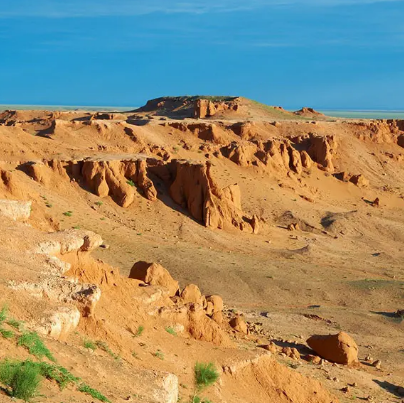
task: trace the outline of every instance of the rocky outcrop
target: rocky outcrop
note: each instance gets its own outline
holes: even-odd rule
[[[194,136],[202,140],[209,141],[218,144],[222,144],[225,140],[225,136],[223,128],[219,124],[202,122],[200,123],[174,122],[166,122],[161,125],[167,127],[171,127],[178,130],[182,132],[190,132]]]
[[[253,232],[252,218],[245,215],[240,208],[240,203],[237,196],[239,192],[233,184],[233,189],[224,191],[217,186],[211,174],[211,165],[208,163],[204,164],[181,160],[175,160],[172,162],[173,176],[174,180],[170,188],[170,194],[173,200],[178,204],[187,208],[192,217],[201,222],[207,227],[214,228],[236,227],[237,229]]]
[[[130,273],[129,278],[136,279],[140,280],[150,285],[154,285],[159,286],[166,288],[169,292],[169,296],[175,296],[179,290],[179,286],[178,282],[173,279],[170,274],[164,267],[159,264],[155,263],[137,262],[132,268]]]
[[[101,197],[111,196],[117,204],[123,207],[127,207],[133,203],[135,196],[135,189],[138,188],[145,198],[152,201],[157,199],[157,192],[152,181],[147,174],[150,167],[157,167],[162,164],[159,160],[140,155],[128,159],[122,159],[95,158],[78,161],[61,161],[57,160],[28,162],[20,167],[36,181],[46,185],[56,180],[54,174],[69,180],[73,180],[87,186],[92,192]]]
[[[3,200],[0,200],[0,216],[11,218],[13,220],[18,220],[25,221],[29,219],[31,212],[32,201]]]
[[[336,179],[337,179],[344,182],[350,182],[354,184],[359,187],[365,187],[369,186],[369,181],[362,174],[352,175],[346,172],[340,172],[333,175]]]
[[[205,118],[213,116],[219,112],[224,111],[232,111],[237,112],[239,109],[239,98],[235,98],[228,101],[218,101],[214,100],[214,101],[207,99],[196,99],[194,106],[194,117],[197,119]]]
[[[325,115],[317,111],[312,108],[308,107],[304,107],[299,110],[292,113],[296,114],[294,115],[301,116],[311,118],[311,117],[315,118],[316,117],[324,117]]]
[[[337,145],[336,140],[334,136],[320,136],[310,135],[310,145],[307,151],[312,160],[316,162],[328,172],[334,172],[333,158]]]
[[[307,340],[307,344],[321,357],[329,361],[341,364],[349,365],[358,361],[358,347],[354,340],[347,333],[341,332],[339,334],[323,336],[317,335],[311,337]]]

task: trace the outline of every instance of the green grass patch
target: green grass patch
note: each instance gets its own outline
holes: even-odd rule
[[[94,203],[95,205],[99,206],[99,207],[103,205],[103,202],[102,201],[98,201]]]
[[[156,353],[154,353],[154,356],[162,360],[164,360],[164,356],[163,352],[162,352],[159,350],[158,349]]]
[[[10,326],[17,330],[21,330],[24,324],[24,322],[11,318],[9,319],[8,319],[6,323]]]
[[[165,330],[170,334],[174,336],[177,336],[177,334],[175,330],[173,329],[175,328],[170,327],[166,327]]]
[[[28,401],[37,396],[40,383],[43,378],[56,382],[62,391],[67,385],[76,385],[79,391],[90,395],[94,398],[104,402],[110,402],[107,398],[98,391],[84,383],[80,383],[81,379],[75,376],[64,367],[44,362],[33,362],[29,360],[23,361],[13,361],[7,360],[0,363],[0,382],[7,388],[7,392],[10,396],[22,399]]]
[[[71,211],[67,211],[63,213],[64,216],[71,217],[73,214],[73,212]]]
[[[92,388],[86,384],[84,384],[84,383],[80,385],[78,389],[80,392],[85,393],[91,396],[96,399],[100,400],[102,402],[110,402],[110,400],[105,397],[102,393],[97,390]]]
[[[131,186],[134,187],[135,186],[135,182],[134,184],[133,180],[127,180],[127,182],[126,183]]]
[[[96,346],[98,347],[105,352],[115,359],[119,359],[119,355],[117,355],[109,348],[108,344],[102,341],[98,340],[97,342],[96,340]]]
[[[8,310],[7,306],[3,306],[0,312],[0,326],[5,322],[7,318]]]
[[[194,367],[195,381],[198,390],[201,390],[214,384],[219,378],[219,374],[217,370],[212,362],[208,363],[201,363],[197,362]]]
[[[14,337],[14,332],[12,331],[1,328],[0,329],[0,333],[3,338],[10,339]]]
[[[93,350],[94,352],[97,348],[97,344],[90,340],[84,340],[83,344],[84,348]]]
[[[30,361],[18,362],[5,361],[0,364],[0,382],[7,388],[6,391],[11,397],[21,399],[27,402],[39,394],[38,392],[41,381],[41,377],[40,370],[36,364]]]
[[[18,339],[17,344],[26,348],[29,352],[31,354],[40,359],[44,357],[48,358],[50,361],[55,362],[55,359],[49,349],[45,345],[39,336],[36,332],[24,332]]]
[[[133,336],[133,337],[137,337],[141,336],[144,331],[145,327],[144,329],[144,326],[140,325],[137,329]]]

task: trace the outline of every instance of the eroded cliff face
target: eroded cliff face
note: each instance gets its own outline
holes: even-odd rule
[[[199,221],[203,222],[205,226],[212,228],[223,228],[234,227],[242,230],[246,230],[254,233],[258,233],[258,217],[245,215],[241,209],[241,203],[240,190],[237,185],[232,185],[221,190],[213,179],[211,171],[211,163],[202,164],[185,161],[174,160],[171,167],[174,171],[174,180],[170,188],[170,194],[175,202],[187,208],[193,218]]]
[[[240,98],[235,98],[228,101],[214,101],[207,99],[199,99],[195,101],[194,108],[194,117],[197,119],[212,117],[220,112],[226,111],[230,111],[237,112],[240,107]]]
[[[258,232],[259,220],[257,216],[250,216],[242,212],[240,190],[237,185],[232,185],[224,189],[220,189],[214,180],[211,171],[211,164],[184,160],[173,160],[166,163],[156,159],[139,156],[135,156],[130,159],[86,159],[79,161],[60,161],[54,160],[48,161],[30,162],[22,165],[21,169],[36,181],[46,186],[50,186],[62,178],[66,181],[74,181],[85,187],[93,193],[102,198],[110,196],[119,206],[127,208],[135,201],[136,188],[147,199],[151,201],[157,200],[158,193],[152,178],[159,178],[164,181],[173,200],[187,210],[192,217],[206,226],[213,229],[236,228],[243,231]]]

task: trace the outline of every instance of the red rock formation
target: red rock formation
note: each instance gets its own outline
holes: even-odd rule
[[[336,149],[337,145],[336,140],[334,136],[326,136],[326,137],[311,135],[310,138],[310,146],[307,151],[310,157],[328,172],[334,172],[334,167],[332,159]]]
[[[242,230],[246,230],[253,231],[252,221],[252,217],[246,217],[240,209],[239,192],[234,184],[231,188],[224,191],[217,186],[213,179],[210,171],[211,165],[209,164],[194,163],[187,161],[173,160],[174,177],[175,178],[170,188],[170,194],[173,200],[178,204],[187,208],[193,218],[204,223],[205,226],[213,228],[221,228],[233,226]]]

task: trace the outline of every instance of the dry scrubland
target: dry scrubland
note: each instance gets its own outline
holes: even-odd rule
[[[356,401],[401,402],[404,398],[404,352],[402,316],[404,289],[403,258],[404,224],[404,121],[364,121],[328,118],[307,107],[295,113],[236,97],[182,97],[154,99],[138,110],[119,113],[28,111],[7,111],[0,114],[0,401],[9,402],[13,395],[37,402],[180,402],[323,403]]]

